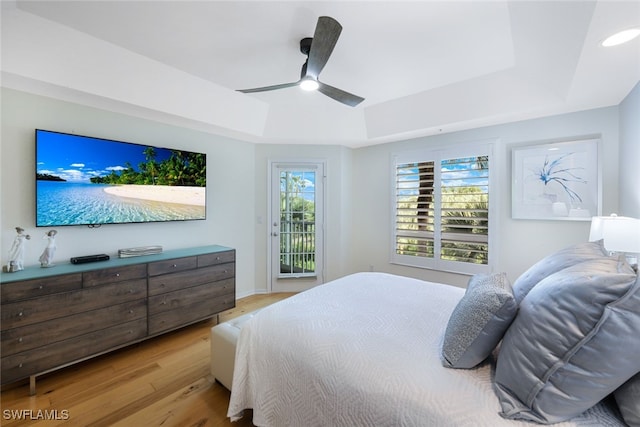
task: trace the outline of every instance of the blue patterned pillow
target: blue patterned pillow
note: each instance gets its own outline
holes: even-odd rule
[[[505,273],[486,275],[475,275],[470,279],[465,294],[452,313],[446,329],[442,348],[443,366],[451,368],[473,368],[489,356],[500,340],[516,315],[517,307],[510,283]]]

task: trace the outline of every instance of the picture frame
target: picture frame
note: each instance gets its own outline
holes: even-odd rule
[[[537,144],[512,148],[512,218],[517,219],[580,221],[590,221],[592,217],[601,215],[601,167],[599,161],[599,139],[583,139],[579,140]]]

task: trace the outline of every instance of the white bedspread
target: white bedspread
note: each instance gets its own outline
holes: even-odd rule
[[[240,418],[245,408],[253,408],[254,425],[279,427],[290,426],[470,426],[533,425],[528,423],[505,420],[499,416],[500,406],[492,388],[493,366],[489,361],[474,370],[456,370],[443,368],[440,357],[442,337],[451,312],[465,291],[460,288],[381,273],[357,273],[317,287],[263,309],[243,327],[238,341],[232,391],[228,415],[234,420]],[[601,404],[581,416],[557,426],[616,426],[623,425]]]

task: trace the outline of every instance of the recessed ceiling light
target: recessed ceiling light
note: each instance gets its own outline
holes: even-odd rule
[[[602,42],[602,46],[607,47],[614,46],[625,43],[635,38],[640,35],[640,28],[631,28],[633,29],[628,29],[617,33],[609,37]]]

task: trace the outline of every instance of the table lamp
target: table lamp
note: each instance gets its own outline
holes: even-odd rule
[[[592,218],[589,241],[595,241],[603,239],[605,249],[612,253],[624,253],[631,266],[637,271],[638,257],[640,253],[640,219],[628,217],[620,216],[613,214],[610,216],[597,216]]]

